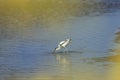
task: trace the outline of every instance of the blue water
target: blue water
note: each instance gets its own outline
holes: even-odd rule
[[[59,79],[61,80],[61,76],[65,76],[69,77],[68,80],[71,76],[73,78],[69,79],[71,80],[75,79],[96,80],[98,76],[100,79],[98,80],[105,80],[105,76],[102,76],[107,74],[107,72],[111,67],[112,63],[108,61],[104,61],[98,62],[93,58],[100,58],[112,55],[113,53],[109,52],[109,48],[110,49],[114,47],[115,32],[119,30],[118,29],[120,26],[120,22],[119,24],[120,18],[120,11],[115,12],[102,14],[98,16],[88,16],[76,17],[72,17],[72,20],[70,20],[64,23],[65,24],[60,24],[53,27],[44,27],[40,28],[36,27],[32,28],[31,32],[26,34],[30,34],[32,36],[26,35],[17,35],[17,37],[9,39],[1,39],[0,44],[0,79],[3,80],[8,80],[14,78],[16,79],[14,80],[32,79],[34,80],[34,76],[35,77],[41,76],[40,79],[41,80],[43,76],[50,78],[52,77],[52,80],[56,80]],[[64,49],[59,52],[58,53],[53,55],[52,52],[59,42],[60,41],[66,39],[66,38],[70,38],[73,40],[72,41],[68,47],[68,54],[64,53]],[[57,78],[53,77],[51,76],[57,76]],[[97,75],[95,76],[93,78],[93,75]],[[44,80],[48,80],[50,79],[46,79]],[[66,77],[62,77],[65,78],[66,80]],[[43,25],[38,25],[41,26]],[[103,65],[108,65],[106,66]]]

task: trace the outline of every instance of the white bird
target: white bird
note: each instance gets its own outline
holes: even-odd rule
[[[67,40],[62,41],[57,45],[59,46],[55,48],[54,52],[60,50],[62,48],[64,48],[70,43],[71,39],[65,39]]]

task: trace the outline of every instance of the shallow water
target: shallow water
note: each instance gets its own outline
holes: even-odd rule
[[[115,32],[118,31],[120,18],[120,11],[118,10],[119,11],[109,13],[101,14],[97,16],[93,15],[89,16],[76,17],[72,17],[72,19],[62,23],[48,27],[44,27],[45,25],[38,24],[36,21],[32,23],[29,23],[29,27],[17,29],[13,30],[12,37],[11,34],[11,29],[9,28],[5,30],[7,34],[1,34],[0,47],[0,80],[28,80],[26,79],[33,80],[110,80],[109,78],[111,70],[116,63],[108,60],[107,58],[115,54],[114,52],[110,52],[109,49],[112,49],[114,46]],[[71,38],[72,40],[70,44],[67,48],[68,48],[68,53],[65,52],[64,49],[60,50],[57,54],[52,54],[52,53],[54,49],[60,41],[65,39],[67,38]],[[13,24],[9,23],[5,23],[12,27],[13,25]],[[15,27],[19,25],[14,24]]]

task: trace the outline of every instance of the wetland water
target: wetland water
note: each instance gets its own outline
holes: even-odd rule
[[[115,43],[114,41],[116,36],[115,34],[118,30],[119,32],[120,24],[120,12],[119,10],[115,11],[113,9],[113,12],[96,15],[73,17],[69,20],[61,23],[47,24],[48,25],[39,24],[39,20],[35,20],[31,23],[24,21],[29,21],[29,18],[24,18],[26,19],[22,21],[24,22],[20,22],[15,19],[9,19],[11,20],[1,18],[1,21],[8,21],[6,22],[2,22],[1,27],[0,53],[0,80],[111,80],[115,79],[114,77],[110,78],[108,78],[112,76],[110,75],[116,75],[110,70],[117,70],[112,67],[117,64],[119,64],[118,63],[108,60],[108,57],[113,55],[116,53],[114,52],[110,52],[109,49],[111,49],[115,47]],[[63,52],[64,50],[59,51],[57,54],[52,54],[52,52],[59,42],[60,41],[70,37],[72,41],[68,47],[68,52],[67,54]],[[3,26],[7,26],[5,30]],[[14,22],[16,23],[11,23]]]

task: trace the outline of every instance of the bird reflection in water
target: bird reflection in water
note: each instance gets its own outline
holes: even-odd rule
[[[54,54],[55,56],[55,58],[57,62],[60,67],[61,73],[64,75],[70,74],[71,70],[70,62],[69,58],[70,58],[68,54]]]

